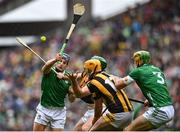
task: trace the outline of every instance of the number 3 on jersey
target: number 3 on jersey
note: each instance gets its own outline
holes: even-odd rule
[[[153,74],[157,76],[158,80],[157,79],[157,83],[161,84],[165,84],[165,81],[162,75],[161,76],[161,72],[153,72]]]

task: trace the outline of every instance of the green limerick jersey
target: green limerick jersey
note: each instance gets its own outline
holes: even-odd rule
[[[172,103],[169,93],[167,89],[167,87],[164,74],[162,72],[160,69],[152,65],[148,64],[144,64],[143,66],[137,68],[130,72],[129,76],[134,79],[140,88],[142,92],[149,102],[150,106],[157,107],[161,107],[169,105],[173,104]]]
[[[64,107],[65,105],[64,100],[68,92],[70,85],[71,85],[69,81],[61,79],[61,80],[57,78],[57,75],[51,70],[49,74],[43,76],[42,79],[41,88],[42,92],[41,99],[41,105],[45,107]]]

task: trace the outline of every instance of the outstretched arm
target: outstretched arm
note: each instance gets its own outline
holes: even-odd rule
[[[48,60],[42,68],[42,72],[45,74],[48,74],[50,72],[51,68],[57,61],[61,61],[62,57],[58,54],[57,53],[56,57],[50,60]]]
[[[95,110],[94,117],[92,123],[93,126],[95,123],[102,115],[101,116],[103,105],[102,106],[103,102],[102,98],[101,98],[97,100],[95,100],[95,107],[94,112]]]
[[[70,88],[68,92],[68,98],[71,103],[75,101],[76,98],[74,92],[72,88]]]
[[[65,73],[59,72],[57,75],[58,78],[61,79],[69,80],[69,77],[64,74]],[[74,73],[74,76],[78,76],[76,77],[77,79],[81,78],[81,73]]]
[[[91,93],[86,85],[84,87],[80,88],[80,86],[78,84],[77,79],[77,75],[75,74],[67,74],[67,77],[71,80],[72,84],[72,87],[75,94],[77,98],[81,98],[85,96],[92,94]]]
[[[119,76],[111,75],[111,77],[110,77],[114,82],[117,89],[121,89],[125,87],[133,82],[135,81],[129,76],[127,76],[123,78],[117,77]]]

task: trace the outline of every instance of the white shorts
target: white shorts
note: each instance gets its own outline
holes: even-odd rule
[[[34,122],[44,125],[50,125],[51,128],[60,128],[64,129],[64,127],[66,119],[66,107],[54,108],[46,108],[44,107],[40,104],[39,104],[36,109],[37,113],[35,117]]]
[[[89,105],[88,103],[88,109],[85,113],[81,119],[83,122],[84,123],[86,123],[90,117],[94,116],[94,103],[93,105]],[[104,110],[105,108],[106,110],[106,107],[103,103],[103,112]]]
[[[164,124],[169,122],[170,121],[171,121],[174,116],[174,108],[171,104],[170,106],[161,107],[159,108],[149,107],[149,109],[142,115],[155,126],[157,127]]]
[[[92,117],[94,114],[94,108],[90,108],[92,109],[88,109],[85,113],[81,119],[83,122],[84,123],[86,123],[90,117]]]
[[[113,113],[112,113],[107,110],[106,111],[103,115],[103,119],[107,122],[108,122],[113,126],[116,128],[123,130],[123,129],[131,123],[133,119],[133,115],[134,113],[133,111],[129,112]]]

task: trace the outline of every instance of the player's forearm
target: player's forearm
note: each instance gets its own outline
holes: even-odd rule
[[[92,123],[94,124],[101,116],[102,110],[102,99],[99,99],[95,101],[95,107],[94,112],[95,110],[94,114],[94,118]]]
[[[83,95],[83,93],[81,89],[78,85],[77,81],[76,80],[72,80],[72,86],[74,93],[77,98],[81,98]]]
[[[42,68],[42,72],[45,74],[49,72],[50,72],[51,68],[57,61],[56,59],[52,59],[46,62],[46,63]]]
[[[125,86],[126,88],[126,83],[125,85],[122,79],[119,79],[115,84],[116,88],[119,90],[124,88]]]
[[[116,87],[118,88],[116,89],[121,89],[129,85],[135,81],[133,78],[128,75],[129,76],[127,76],[123,78],[118,79],[117,84],[115,82]]]
[[[72,89],[69,89],[68,96],[68,98],[71,103],[75,101],[76,98]]]
[[[115,84],[115,85],[118,90],[122,89],[127,86],[127,83],[126,85],[124,81],[125,79],[126,78],[121,78],[117,76],[113,75],[111,75],[110,79],[112,79]]]
[[[98,119],[100,118],[101,115],[96,112],[94,113],[94,117],[93,116],[92,125],[94,125]],[[96,111],[96,110],[95,110]],[[101,112],[100,113],[101,113]]]

